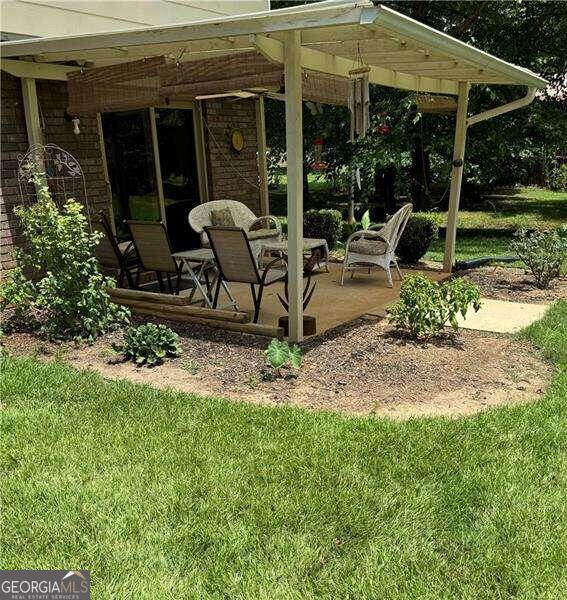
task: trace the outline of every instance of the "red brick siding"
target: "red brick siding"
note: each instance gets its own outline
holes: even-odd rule
[[[207,160],[209,195],[209,200],[226,199],[238,200],[249,206],[255,214],[260,215],[260,200],[257,152],[256,118],[254,98],[235,102],[216,100],[206,101],[203,112],[209,129],[205,128],[205,141]],[[241,153],[236,153],[230,150],[229,135],[232,128],[239,128],[244,134],[245,146]],[[210,136],[211,131],[218,145]]]
[[[13,208],[20,203],[20,196],[16,173],[17,169],[17,157],[26,151],[28,145],[24,114],[20,80],[2,71],[1,76],[0,145],[0,231],[1,238],[0,245],[0,266],[4,269],[12,268],[15,264],[11,254],[14,246],[21,242],[20,231],[17,219],[13,213]]]
[[[44,143],[53,143],[68,151],[77,158],[84,172],[87,192],[90,209],[93,213],[103,209],[109,209],[110,196],[108,187],[105,180],[104,169],[99,137],[96,114],[80,116],[80,135],[73,134],[73,124],[64,118],[68,100],[66,82],[42,81],[37,81],[37,94],[44,125]]]

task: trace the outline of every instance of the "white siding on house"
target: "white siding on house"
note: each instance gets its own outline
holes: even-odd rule
[[[0,31],[21,35],[45,37],[128,29],[152,25],[161,25],[173,23],[188,22],[225,16],[257,12],[269,9],[269,0],[75,0],[0,0]]]

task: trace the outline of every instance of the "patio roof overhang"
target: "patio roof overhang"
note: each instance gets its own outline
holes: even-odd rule
[[[351,69],[368,65],[370,83],[417,91],[457,95],[459,80],[474,84],[496,84],[544,87],[547,81],[526,69],[513,65],[383,6],[373,6],[371,2],[342,2],[331,1],[245,15],[164,26],[158,26],[84,35],[21,40],[0,43],[0,56],[4,59],[25,58],[35,63],[35,73],[41,72],[38,64],[67,62],[105,64],[129,61],[144,57],[163,55],[173,60],[193,60],[256,49],[275,62],[284,63],[283,41],[287,31],[300,31],[301,59],[302,68],[340,76],[348,76]],[[6,71],[17,67],[5,60]]]

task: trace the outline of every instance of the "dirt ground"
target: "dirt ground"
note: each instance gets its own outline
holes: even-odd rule
[[[548,289],[538,289],[535,285],[533,277],[527,272],[522,269],[502,267],[483,267],[458,273],[480,287],[485,297],[503,300],[540,304],[552,302],[561,298],[567,298],[567,278],[554,279]]]
[[[399,419],[421,416],[443,415],[452,417],[474,413],[496,405],[521,403],[537,399],[544,392],[552,373],[551,367],[537,355],[528,342],[513,340],[506,336],[463,330],[432,343],[417,344],[395,334],[384,321],[362,318],[302,344],[304,359],[300,372],[286,371],[275,380],[271,379],[272,372],[266,365],[264,353],[268,339],[163,321],[180,333],[182,356],[151,369],[124,362],[110,350],[110,342],[120,340],[120,334],[107,335],[91,346],[57,345],[40,341],[29,332],[5,336],[5,345],[14,355],[33,354],[41,359],[63,361],[76,367],[94,369],[109,379],[126,379],[159,387],[167,387],[207,396],[216,395],[238,400],[271,405],[291,405],[353,414],[376,415]]]

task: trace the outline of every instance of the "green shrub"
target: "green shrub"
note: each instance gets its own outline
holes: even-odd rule
[[[567,237],[564,230],[544,231],[528,231],[520,228],[516,233],[511,245],[513,249],[530,270],[535,280],[537,287],[542,289],[547,288],[552,280],[560,276],[562,266],[567,257]]]
[[[131,360],[139,365],[153,366],[162,363],[166,357],[175,357],[180,355],[181,351],[178,340],[178,335],[169,328],[161,324],[148,323],[137,326],[131,326],[126,328],[123,335],[123,344],[113,344],[113,349],[123,354],[126,359]]]
[[[412,214],[409,219],[400,239],[396,253],[401,262],[408,264],[414,264],[418,263],[428,250],[433,241],[438,238],[439,228],[433,216],[426,214]]]
[[[548,171],[546,174],[546,181],[547,187],[552,190],[557,191],[567,191],[567,164],[563,164],[559,165],[554,164]]]
[[[400,299],[389,311],[390,322],[397,328],[405,330],[415,339],[425,340],[440,334],[448,323],[454,330],[458,328],[457,317],[459,313],[464,317],[471,306],[477,311],[480,307],[480,289],[472,283],[460,278],[441,283],[434,282],[421,275],[414,275],[406,278],[401,286]]]
[[[14,210],[22,225],[25,249],[16,249],[15,256],[19,265],[8,272],[0,287],[0,309],[12,307],[16,321],[38,324],[41,332],[54,339],[80,338],[91,341],[112,327],[127,320],[129,310],[112,303],[106,289],[115,285],[114,281],[100,273],[98,263],[93,254],[93,249],[99,242],[102,234],[89,232],[82,205],[69,199],[60,210],[54,202],[41,174],[30,171],[30,182],[35,184],[37,191],[37,201],[30,205],[18,207]]]
[[[343,223],[341,214],[338,210],[328,209],[310,210],[305,212],[303,220],[304,237],[326,239],[330,251],[334,248],[341,236]]]
[[[269,364],[274,370],[279,371],[282,367],[287,366],[291,367],[295,369],[300,369],[302,358],[300,347],[294,344],[294,345],[290,347],[287,341],[280,341],[274,337],[270,342],[265,352]]]

